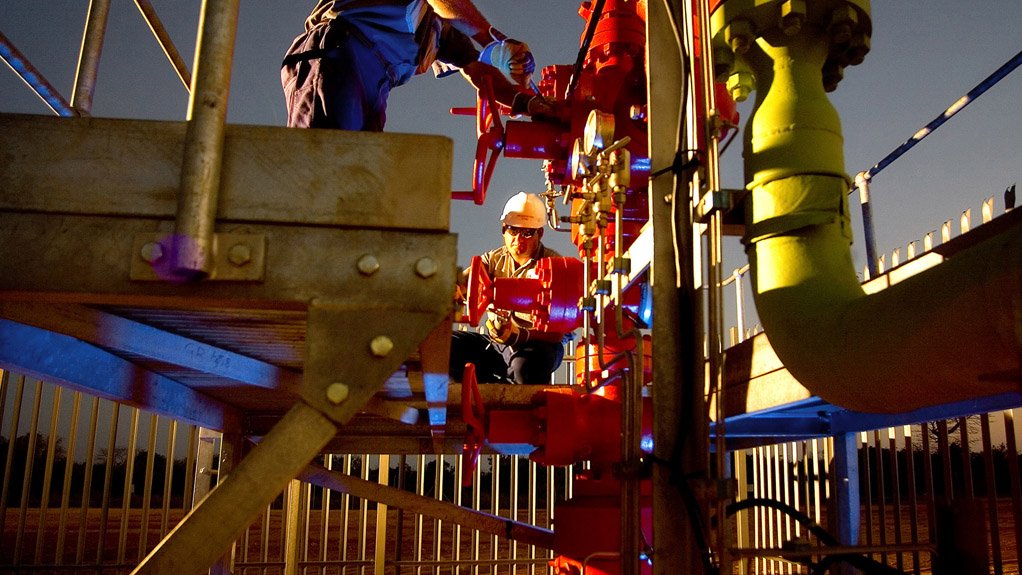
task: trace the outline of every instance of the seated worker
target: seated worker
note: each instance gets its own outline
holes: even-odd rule
[[[564,334],[534,331],[529,315],[517,312],[491,311],[486,326],[488,333],[478,333],[471,331],[454,331],[450,357],[450,377],[460,383],[466,362],[475,364],[479,383],[509,382],[521,384],[549,384],[553,371],[562,363]],[[504,246],[482,254],[483,263],[491,278],[525,277],[531,275],[539,259],[547,257],[561,257],[557,252],[544,246],[541,241],[546,221],[545,205],[537,195],[520,192],[508,200],[504,207],[501,219]],[[461,279],[463,285],[467,281],[467,270]]]
[[[484,82],[491,83],[496,100],[512,109],[513,114],[550,114],[553,109],[544,98],[527,91],[536,64],[526,44],[507,38],[493,27],[469,0],[319,0],[305,23],[305,31],[294,40],[282,63],[281,75],[288,115],[287,126],[293,127],[380,131],[384,129],[389,91],[432,67],[439,77],[459,70],[478,89]],[[521,88],[516,87],[503,74],[512,78]],[[481,54],[472,41],[484,48]]]

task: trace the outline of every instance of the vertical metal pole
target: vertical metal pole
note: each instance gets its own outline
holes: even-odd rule
[[[499,515],[500,505],[500,481],[501,477],[500,468],[500,463],[504,456],[494,455],[492,460],[491,469],[491,483],[490,512],[494,515]],[[499,554],[500,539],[495,535],[490,535],[490,555],[493,562],[490,567],[490,574],[495,575],[498,571],[497,561]]]
[[[377,501],[376,516],[376,533],[374,563],[374,571],[375,575],[385,575],[387,539],[387,515],[388,505]],[[380,485],[387,486],[389,482],[390,465],[389,464],[390,456],[381,454],[378,461],[378,481]]]
[[[395,562],[401,562],[404,558],[403,550],[404,534],[404,508],[398,508],[396,520],[395,537],[397,543],[395,551]],[[402,454],[399,456],[398,467],[397,487],[401,489],[405,489],[407,473],[407,455]],[[403,567],[397,566],[395,570],[396,575],[402,575],[403,571]],[[478,478],[473,484],[478,487]]]
[[[319,535],[320,546],[319,561],[326,562],[328,558],[328,554],[330,534],[330,512],[333,490],[324,488],[322,498],[321,525]],[[334,454],[327,454],[324,458],[326,468],[332,470],[333,466]]]
[[[182,505],[182,510],[187,511],[193,507],[195,502],[194,498],[195,494],[194,492],[198,471],[197,461],[199,450],[201,428],[197,426],[189,426],[189,444],[187,450],[185,472],[185,484]]]
[[[712,215],[706,232],[708,239],[708,276],[705,283],[708,287],[707,324],[709,347],[707,353],[710,386],[715,398],[715,415],[714,438],[715,442],[714,477],[719,481],[726,479],[725,406],[722,363],[723,327],[723,299],[722,274],[723,248],[722,244],[723,226],[723,212],[718,211]],[[717,114],[714,85],[713,52],[711,41],[709,0],[696,0],[697,13],[694,21],[698,26],[699,43],[698,47],[702,96],[706,125],[697,127],[705,135],[706,149],[702,151],[705,164],[705,193],[715,193],[720,190],[718,140],[719,133],[715,127]],[[732,531],[725,526],[726,521],[725,508],[728,502],[724,496],[716,500],[717,535],[715,539],[716,549],[720,569],[730,572],[731,566],[728,551],[732,543],[727,540]],[[693,59],[697,51],[694,46],[690,51]]]
[[[911,544],[919,544],[918,511],[919,505],[916,487],[915,454],[912,438],[912,428],[905,425],[903,429],[904,439],[904,451],[906,455],[906,482],[908,486],[909,503],[910,511],[909,517],[910,537]],[[918,574],[920,569],[920,555],[918,551],[913,551],[912,556],[913,572]],[[923,455],[928,458],[928,453]]]
[[[416,513],[414,527],[414,554],[415,562],[420,564],[415,569],[415,575],[421,575],[422,571],[421,563],[423,554],[423,546],[425,525],[424,516]],[[416,494],[422,496],[425,492],[425,455],[421,454],[417,455],[416,480]]]
[[[81,509],[75,561],[76,565],[83,565],[86,540],[86,530],[88,523],[88,513],[90,506],[93,473],[95,461],[96,438],[98,427],[98,416],[100,401],[99,397],[93,397],[85,459],[84,476],[81,500]]]
[[[91,0],[86,25],[82,41],[74,86],[71,97],[71,107],[80,114],[86,116],[91,114],[93,98],[110,8],[112,0]]]
[[[834,498],[836,502],[837,514],[836,536],[840,544],[848,546],[859,545],[860,509],[858,457],[857,453],[858,441],[855,433],[846,433],[834,437]],[[845,565],[841,573],[851,575],[852,571]]]
[[[368,500],[364,498],[360,498],[359,517],[359,524],[360,528],[359,535],[359,547],[358,558],[359,562],[358,573],[364,575],[366,571],[366,561],[368,538]],[[369,454],[361,454],[361,471],[360,476],[365,482],[369,480]]]
[[[461,479],[463,475],[464,458],[463,454],[458,454],[454,456],[455,463],[453,489],[453,501],[455,505],[462,506],[462,495],[463,489],[461,485]],[[461,559],[461,525],[455,522],[452,527],[452,540],[453,560],[455,564],[454,575],[460,575],[462,569],[458,564]]]
[[[865,172],[859,172],[855,178],[855,184],[859,192],[864,231],[864,242],[866,251],[867,267],[870,278],[877,277],[878,271],[875,234],[874,230],[869,187],[869,175]]]
[[[55,465],[57,437],[57,423],[60,418],[60,412],[62,388],[54,386],[52,405],[50,411],[50,423],[46,445],[46,452],[42,490],[39,507],[39,518],[37,526],[37,531],[35,555],[35,565],[42,563],[44,535],[47,530],[47,520],[54,466]]]
[[[298,545],[301,550],[297,557],[297,562],[307,562],[309,559],[309,547],[311,543],[310,532],[312,508],[313,488],[312,484],[303,484],[302,487],[299,505],[300,516]]]
[[[120,414],[120,404],[114,402],[110,403],[112,411],[108,428],[108,439],[104,465],[104,477],[102,493],[100,516],[99,533],[96,554],[97,563],[103,563],[106,537],[109,519],[110,499],[115,452]]]
[[[879,429],[873,432],[876,456],[877,489],[878,511],[878,520],[879,542],[882,547],[888,545],[887,529],[887,496],[886,498],[887,473],[882,440]],[[888,555],[885,553],[881,554],[882,560],[886,563]]]
[[[750,482],[750,472],[748,461],[749,451],[735,452],[734,469],[734,476],[738,484],[737,500],[748,499],[748,486]],[[735,544],[739,547],[749,547],[751,543],[750,517],[752,510],[743,510],[735,516],[736,528],[736,537]],[[748,575],[750,571],[747,558],[739,563],[737,571],[739,575]]]
[[[147,453],[144,484],[143,486],[140,535],[138,554],[138,560],[142,560],[148,550],[149,520],[151,514],[152,494],[152,485],[154,474],[158,426],[158,418],[157,414],[151,414],[149,422],[149,436],[147,446]]]
[[[14,442],[17,437],[17,430],[21,420],[21,400],[25,398],[25,375],[17,375],[17,384],[14,388],[14,405],[11,411],[10,430],[7,435],[7,456],[4,461],[2,487],[0,493],[0,533],[6,533],[5,528],[7,521],[7,494],[10,488],[11,469],[14,465]],[[0,384],[0,395],[5,404],[7,399],[7,391],[10,387],[10,372],[4,370],[2,386]],[[5,412],[0,412],[1,418]]]
[[[42,395],[42,381],[36,381],[31,419],[29,429],[28,443],[19,508],[18,522],[16,531],[12,564],[16,565],[20,564],[24,542],[28,504],[30,498],[31,486],[37,446],[39,417]]]
[[[284,560],[283,575],[297,575],[298,549],[299,544],[298,540],[300,503],[300,496],[303,485],[299,480],[290,480],[285,490],[283,516],[284,514],[284,539],[283,554]]]
[[[691,474],[703,473],[709,466],[708,425],[705,408],[702,357],[702,322],[693,273],[694,252],[690,206],[691,202],[686,175],[667,173],[653,180],[649,186],[651,218],[654,235],[651,283],[655,321],[652,327],[654,430],[654,460],[668,463],[653,467],[653,530],[655,534],[653,569],[655,575],[702,572],[704,552],[698,522],[692,521],[704,512],[685,483]],[[679,109],[686,84],[690,84],[690,66],[678,47],[679,37],[691,47],[686,16],[679,3],[650,2],[647,8],[649,143],[651,165],[655,171],[670,166],[674,161],[676,152],[690,147]],[[683,105],[691,111],[691,97]]]
[[[895,427],[888,430],[889,447],[891,459],[890,472],[890,483],[892,486],[892,501],[894,524],[894,543],[900,546],[903,541],[902,533],[903,529],[901,491],[901,483],[898,460],[898,454]],[[904,570],[903,553],[897,553],[895,556],[898,570]]]
[[[479,511],[482,511],[482,461],[488,458],[491,462],[491,471],[493,456],[482,456],[474,471],[472,490],[472,508]],[[479,530],[473,530],[471,542],[472,548],[472,559],[475,563],[471,570],[472,575],[479,575],[480,569],[478,562],[482,559],[481,554],[481,535]]]
[[[522,459],[518,456],[510,456],[511,467],[509,475],[510,485],[509,510],[508,517],[514,520],[518,520],[519,506],[519,487],[520,483],[519,474],[519,464]],[[518,559],[518,541],[509,539],[510,551],[509,559],[514,560]],[[518,563],[513,563],[511,570],[511,575],[518,575]]]
[[[342,565],[348,560],[348,543],[350,531],[351,512],[350,514],[351,497],[349,493],[342,494],[342,520],[341,518],[343,536],[339,542],[341,546],[341,559]],[[343,473],[347,475],[351,475],[353,455],[349,454],[343,455]],[[342,575],[347,572],[346,565],[342,566]]]
[[[128,444],[125,463],[125,475],[122,490],[122,501],[119,530],[117,558],[118,563],[126,563],[128,530],[128,523],[131,510],[131,504],[134,493],[134,486],[133,482],[138,435],[140,409],[132,407],[130,410],[131,416],[128,435]]]
[[[1009,480],[1009,484],[1011,499],[1011,506],[1013,521],[1012,523],[1016,547],[1016,557],[1022,549],[1022,481],[1020,479],[1018,449],[1013,418],[1013,410],[1009,409],[1003,412]]]
[[[981,415],[981,427],[983,454],[984,471],[986,483],[986,489],[990,538],[992,564],[994,568],[994,575],[1003,575],[1001,540],[1000,539],[1001,533],[998,509],[997,483],[994,464],[989,412]]]
[[[57,522],[57,534],[56,551],[54,555],[56,566],[63,563],[65,537],[67,530],[67,519],[68,509],[71,504],[71,483],[75,468],[75,451],[78,446],[78,430],[79,418],[82,412],[82,391],[77,391],[72,394],[71,417],[71,423],[67,432],[67,447],[65,451],[63,484],[61,488],[60,499],[60,516]]]
[[[195,71],[190,98],[174,236],[172,271],[179,279],[192,280],[205,278],[212,272],[213,264],[214,234],[225,132],[230,79],[240,0],[204,0],[199,25],[199,41],[196,47],[193,67]]]
[[[161,540],[169,531],[170,505],[173,492],[172,487],[174,483],[174,466],[178,429],[178,421],[169,419],[166,448],[166,458],[164,472],[164,487],[162,496],[161,521],[159,535]]]
[[[934,454],[932,452],[931,448],[929,424],[924,423],[921,427],[921,449],[923,456],[924,489],[927,512],[927,521],[928,535],[930,542],[935,542],[937,529],[936,520],[936,496],[934,490],[933,461]],[[931,553],[931,560],[934,558]]]

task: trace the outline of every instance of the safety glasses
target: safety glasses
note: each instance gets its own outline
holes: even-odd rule
[[[530,238],[534,237],[537,233],[539,229],[531,228],[524,228],[504,225],[503,228],[503,233],[509,233],[514,236],[520,236],[526,238]]]

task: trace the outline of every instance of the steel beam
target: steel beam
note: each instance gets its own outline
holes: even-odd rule
[[[218,215],[221,222],[270,222],[446,232],[449,228],[451,141],[440,136],[291,129],[278,127],[229,125],[226,129]],[[44,213],[71,213],[135,217],[152,216],[173,220],[176,210],[175,195],[180,175],[186,123],[95,118],[70,118],[0,114],[0,210],[29,210]]]
[[[327,469],[319,465],[309,465],[299,474],[299,479],[315,485],[381,503],[410,512],[420,514],[481,532],[507,538],[525,544],[553,550],[553,531],[480,511],[472,510],[447,502],[425,497],[406,491],[357,478]]]
[[[183,367],[224,379],[229,384],[241,384],[292,392],[296,392],[301,376],[298,372],[282,368],[218,347],[89,307],[70,304],[43,304],[28,302],[0,302],[0,316],[24,324],[71,336],[88,343],[123,354],[143,357],[170,365]]]
[[[203,573],[215,562],[250,523],[315,456],[336,432],[335,424],[319,412],[299,402],[288,413],[239,464],[223,482],[190,512],[164,540],[132,571],[132,575],[155,575],[171,573]]]
[[[149,410],[193,424],[219,430],[240,429],[242,415],[233,408],[168,378],[156,374],[98,348],[74,338],[7,320],[0,319],[0,367],[113,400]]]

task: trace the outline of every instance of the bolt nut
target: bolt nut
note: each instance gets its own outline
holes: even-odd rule
[[[370,254],[366,254],[359,258],[356,265],[359,272],[367,276],[374,274],[380,269],[380,264],[376,257]]]
[[[754,78],[751,73],[743,71],[736,71],[729,76],[726,83],[726,86],[732,98],[737,102],[742,102],[747,99],[754,87]]]
[[[805,0],[787,0],[781,4],[780,11],[780,26],[784,34],[788,36],[792,36],[796,35],[800,32],[806,17],[806,5]]]
[[[831,22],[829,28],[831,40],[834,44],[844,44],[849,42],[854,28],[858,22],[858,13],[846,3],[835,8],[831,15]]]
[[[164,254],[162,245],[158,242],[147,242],[141,247],[140,256],[143,260],[149,263],[154,263],[162,258]]]
[[[348,385],[338,382],[336,382],[327,387],[326,395],[329,402],[335,405],[338,405],[344,402],[348,398],[350,391]]]
[[[737,18],[728,25],[725,29],[725,39],[735,54],[741,55],[747,52],[751,47],[754,40],[754,29],[752,23],[747,19]]]
[[[428,278],[436,274],[438,270],[436,262],[432,258],[424,257],[418,260],[415,265],[416,274],[423,278]]]
[[[235,244],[228,250],[228,261],[235,266],[240,267],[250,262],[252,258],[251,250],[247,244]]]
[[[382,335],[374,338],[370,343],[370,349],[373,355],[380,357],[385,357],[391,352],[394,346],[393,341],[388,336]]]

